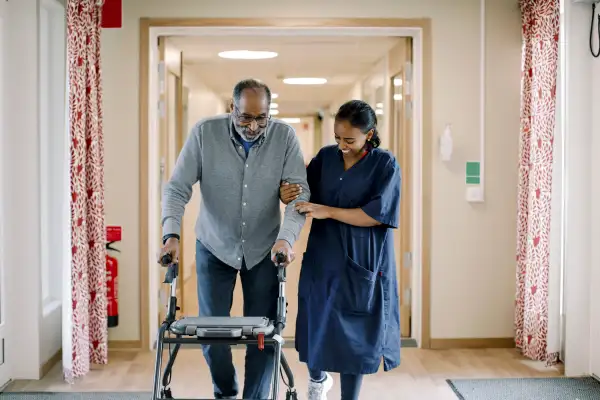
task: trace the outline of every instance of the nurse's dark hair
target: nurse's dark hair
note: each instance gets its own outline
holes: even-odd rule
[[[373,133],[371,137],[367,142],[371,147],[375,148],[379,147],[381,141],[378,135],[377,126],[377,117],[375,112],[369,104],[360,100],[351,100],[341,105],[335,117],[336,121],[346,121],[353,127],[358,129],[365,134],[368,134],[372,129]]]
[[[257,91],[258,90],[262,90],[265,92],[268,104],[271,105],[271,91],[267,85],[261,81],[257,79],[250,78],[239,81],[235,86],[233,90],[232,102],[234,106],[238,106],[241,97],[244,90],[248,89]]]

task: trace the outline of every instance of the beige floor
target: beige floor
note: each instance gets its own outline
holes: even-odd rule
[[[444,381],[448,378],[533,377],[547,377],[561,375],[560,368],[545,368],[541,364],[524,360],[515,350],[501,349],[467,350],[433,350],[403,349],[403,364],[395,370],[386,373],[382,372],[365,378],[361,399],[394,400],[457,399]],[[149,352],[133,352],[122,351],[111,353],[108,366],[95,366],[89,374],[71,386],[62,381],[60,365],[53,368],[49,374],[40,381],[25,381],[12,383],[7,391],[150,391],[152,386],[153,368],[153,354]],[[212,390],[207,367],[200,350],[190,349],[181,352],[175,367],[172,383],[173,395],[182,398],[212,398]],[[299,363],[295,351],[287,348],[286,353],[297,382],[296,383],[301,399],[306,399],[306,388],[307,374],[303,365]],[[243,362],[244,350],[234,350],[235,365],[239,366],[238,376],[243,376]],[[339,399],[339,382],[334,374],[336,382],[328,399],[332,400]]]

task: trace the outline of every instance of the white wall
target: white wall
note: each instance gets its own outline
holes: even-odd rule
[[[567,375],[589,374],[591,360],[590,319],[598,319],[597,313],[591,315],[591,286],[600,287],[600,282],[592,282],[592,240],[590,236],[593,224],[589,215],[596,207],[592,208],[592,163],[593,145],[598,146],[592,140],[594,108],[592,104],[594,95],[591,84],[596,84],[593,72],[594,65],[589,49],[589,26],[592,7],[565,1],[565,26],[564,39],[566,43],[566,72],[567,88],[564,99],[567,105],[565,143],[566,149],[566,175],[567,199],[565,237],[565,299],[566,333],[565,353],[566,363],[565,371]],[[596,216],[595,211],[592,218]]]
[[[11,39],[7,41],[9,54],[7,66],[8,85],[7,90],[8,99],[6,113],[8,129],[2,134],[7,153],[1,156],[7,174],[4,181],[9,185],[3,191],[6,210],[4,256],[6,268],[6,296],[9,300],[6,319],[10,332],[6,346],[7,360],[11,365],[13,379],[35,379],[39,378],[41,334],[40,221],[39,204],[40,198],[39,139],[37,118],[38,80],[37,72],[38,54],[37,0],[21,0],[8,2],[9,15],[8,22]]]
[[[38,5],[46,3],[58,8],[65,1],[20,0],[8,3],[8,29],[10,36],[5,73],[7,80],[5,114],[8,128],[1,133],[5,152],[0,158],[5,174],[3,182],[7,185],[2,191],[5,208],[3,259],[5,267],[6,321],[9,332],[6,342],[6,361],[11,366],[11,379],[38,379],[41,366],[61,349],[61,279],[63,242],[56,237],[71,240],[64,236],[63,228],[71,224],[61,217],[64,201],[63,195],[70,192],[66,175],[69,157],[61,158],[67,153],[68,141],[51,135],[64,135],[65,48],[51,48],[53,57],[50,64],[44,63],[44,69],[37,69],[48,43],[39,41],[47,38],[48,32],[40,32]],[[44,303],[42,297],[42,265],[44,260],[51,264],[49,295]],[[49,34],[53,40],[62,35],[64,46],[64,30],[54,24]],[[49,168],[53,173],[42,178],[45,168]],[[48,105],[48,113],[39,115],[44,106]],[[61,17],[65,10],[54,8]],[[42,131],[47,135],[42,141]],[[48,194],[51,189],[55,194]]]
[[[598,244],[600,240],[600,124],[600,58],[593,58],[589,52],[585,55],[587,59],[586,63],[591,64],[591,72],[588,76],[591,82],[591,101],[588,107],[592,110],[590,114],[592,118],[591,125],[592,144],[589,151],[592,162],[591,171],[592,186],[591,195],[591,227],[590,246],[591,250],[590,297],[590,315],[591,329],[590,333],[591,349],[590,353],[591,359],[591,372],[600,378],[600,248]],[[589,33],[590,13],[589,6],[586,14],[584,6],[580,29]],[[598,51],[600,45],[597,34],[595,34],[594,50]],[[579,39],[578,46],[586,48],[587,41]],[[584,75],[578,79],[586,79]],[[573,63],[578,62],[573,59]]]
[[[40,0],[39,49],[40,62],[43,67],[39,69],[39,100],[38,105],[41,116],[39,122],[40,154],[41,235],[42,322],[40,363],[45,363],[62,348],[62,311],[63,267],[70,271],[70,257],[65,257],[65,251],[71,249],[70,209],[65,213],[64,205],[69,203],[71,190],[69,173],[70,155],[70,143],[65,123],[68,98],[65,94],[66,90],[66,17],[64,6],[55,0]],[[70,286],[64,285],[69,291]]]
[[[334,116],[341,105],[350,100],[363,100],[363,95],[362,91],[363,87],[363,80],[361,79],[354,84],[347,93],[341,94],[325,111],[325,115],[323,120],[322,139],[322,145],[325,146],[335,143],[334,130]]]
[[[138,62],[133,62],[139,51],[139,17],[318,18],[432,18],[433,136],[438,138],[447,123],[452,123],[455,131],[456,159],[461,161],[449,168],[435,158],[432,162],[433,170],[431,268],[431,333],[433,338],[484,338],[513,336],[515,281],[517,155],[518,151],[521,38],[520,15],[515,1],[487,0],[487,130],[486,203],[475,207],[465,201],[464,161],[479,157],[479,79],[479,40],[479,0],[455,0],[448,2],[429,0],[375,0],[368,3],[358,0],[306,1],[302,2],[257,0],[250,9],[241,1],[151,0],[129,0],[123,3],[123,28],[102,31],[102,57],[104,76],[104,114],[106,145],[106,203],[107,223],[124,225],[121,259],[123,266],[120,273],[122,322],[112,339],[139,340],[139,247],[137,206],[139,202],[138,111]],[[323,139],[330,139],[324,128]]]
[[[287,121],[294,129],[298,138],[300,145],[301,150],[304,157],[305,164],[307,165],[315,155],[314,147],[315,125],[315,119],[311,117],[302,117],[298,123],[291,123]]]
[[[599,157],[600,153],[600,59],[593,59],[592,86],[593,90],[592,103],[593,115],[592,128],[592,136],[593,136],[591,149],[592,169],[591,167],[592,182],[591,205],[592,203],[591,221],[591,262],[590,291],[591,296],[590,313],[591,332],[590,336],[591,346],[590,357],[591,355],[591,372],[598,377],[600,377],[600,248],[597,243],[600,243],[600,161]]]

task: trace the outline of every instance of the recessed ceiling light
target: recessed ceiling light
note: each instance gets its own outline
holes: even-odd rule
[[[276,109],[280,106],[276,103],[271,103],[270,106],[271,109]]]
[[[383,108],[383,103],[379,102],[381,103],[376,103],[376,108]]]
[[[238,59],[249,60],[268,59],[278,57],[278,53],[269,51],[261,51],[239,50],[235,50],[233,51],[225,51],[218,53],[219,57],[227,59]]]
[[[384,111],[382,109],[378,108],[375,111],[375,113],[378,115],[383,115],[384,113]]]
[[[402,94],[394,94],[393,99],[397,101],[398,101],[402,100],[403,96],[402,98]]]
[[[271,109],[269,113],[272,115],[277,115],[279,114],[279,110],[275,109]]]
[[[327,79],[323,78],[322,78],[301,77],[297,78],[287,78],[283,79],[284,84],[297,85],[321,85],[327,83]]]
[[[394,82],[394,86],[400,86],[404,83],[403,82],[401,78],[395,78],[393,82]]]
[[[280,96],[276,93],[272,93],[271,96],[272,99],[276,99]]]
[[[287,123],[292,124],[297,124],[301,122],[301,119],[299,118],[282,118],[281,120]]]

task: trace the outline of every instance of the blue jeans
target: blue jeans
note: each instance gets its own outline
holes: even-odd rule
[[[359,393],[362,385],[363,375],[340,374],[341,400],[358,400]],[[326,376],[324,372],[319,370],[315,370],[309,369],[309,375],[311,380],[318,382],[324,380]]]
[[[197,289],[200,316],[230,316],[234,289],[238,272],[240,273],[243,292],[243,316],[263,316],[275,320],[277,311],[277,302],[279,286],[277,278],[277,271],[269,256],[248,271],[244,262],[240,272],[217,259],[204,245],[196,241],[196,252]],[[256,345],[247,345],[245,361],[245,377],[243,399],[268,399],[273,374],[274,348],[267,345],[261,352]],[[211,372],[215,398],[238,396],[239,390],[235,367],[233,365],[230,345],[203,345],[203,353]]]

